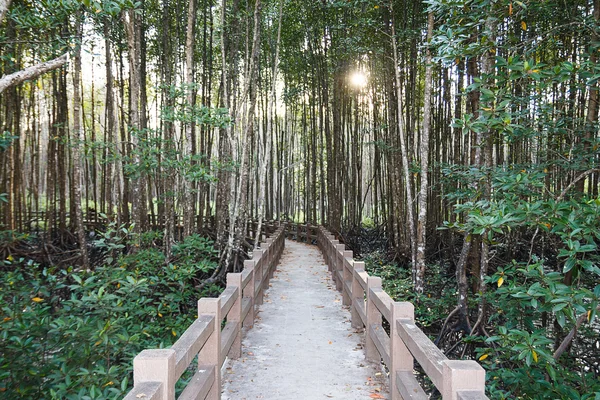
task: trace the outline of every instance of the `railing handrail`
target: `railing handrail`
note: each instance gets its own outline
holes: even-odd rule
[[[395,302],[382,288],[381,278],[368,275],[364,268],[364,263],[353,260],[352,253],[323,227],[319,227],[317,233],[317,244],[320,248],[338,289],[342,294],[344,305],[350,306],[352,317],[352,326],[365,331],[366,341],[366,359],[375,362],[383,361],[389,371],[392,400],[403,399],[427,399],[428,397],[416,379],[413,370],[415,360],[419,363],[441,394],[444,400],[463,400],[489,399],[485,394],[485,370],[474,360],[449,360],[443,353],[423,332],[414,322],[414,305],[409,302]],[[390,335],[383,329],[383,318],[388,321],[390,328]]]
[[[133,362],[134,378],[134,387],[123,399],[128,400],[175,400],[175,385],[197,355],[198,359],[198,370],[181,394],[178,399],[220,399],[221,385],[221,368],[227,356],[234,359],[241,357],[241,338],[244,331],[241,327],[252,327],[255,316],[254,305],[262,304],[264,291],[268,286],[284,247],[285,233],[285,226],[281,224],[266,241],[259,250],[252,252],[252,259],[244,261],[244,270],[240,273],[227,273],[227,286],[218,298],[202,298],[198,300],[198,316],[171,348],[144,350],[135,357]],[[223,320],[227,323],[222,327]]]
[[[227,274],[227,287],[218,298],[203,298],[198,301],[198,317],[170,349],[143,350],[134,360],[134,386],[124,400],[171,400],[175,398],[175,383],[198,355],[198,370],[178,399],[220,399],[221,385],[220,370],[226,358],[240,358],[242,327],[252,327],[254,319],[254,305],[262,304],[264,291],[282,252],[286,235],[300,241],[315,242],[321,250],[345,305],[350,306],[352,327],[366,331],[366,357],[369,361],[385,363],[389,371],[392,400],[405,399],[427,399],[426,395],[413,373],[414,361],[418,362],[441,393],[444,400],[485,400],[485,370],[474,360],[449,360],[414,322],[414,304],[407,302],[396,302],[383,290],[381,278],[372,276],[367,273],[363,262],[355,261],[351,252],[323,227],[307,224],[283,224],[276,221],[264,221],[265,232],[274,232],[261,249],[254,251],[250,260],[245,260],[243,272]],[[390,335],[383,329],[383,318],[389,322]]]

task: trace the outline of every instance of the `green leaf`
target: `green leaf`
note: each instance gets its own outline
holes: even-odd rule
[[[576,261],[577,261],[574,257],[570,257],[565,263],[563,270],[563,273],[567,273],[568,272],[576,265]]]
[[[565,303],[558,303],[560,304],[556,304],[552,309],[552,312],[556,312],[561,310],[567,306],[569,304]]]
[[[564,328],[566,322],[565,318],[565,314],[561,311],[560,311],[556,313],[556,317],[557,321],[558,322],[560,326]]]

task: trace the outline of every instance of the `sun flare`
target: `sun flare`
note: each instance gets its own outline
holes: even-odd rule
[[[350,77],[350,81],[353,86],[360,88],[365,87],[367,84],[367,77],[363,72],[355,71]]]

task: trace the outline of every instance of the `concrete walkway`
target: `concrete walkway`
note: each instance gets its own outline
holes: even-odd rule
[[[386,399],[388,394],[382,393],[382,376],[365,360],[361,337],[350,325],[350,312],[341,305],[341,296],[336,290],[320,252],[317,247],[286,240],[284,252],[263,304],[260,308],[255,325],[243,340],[243,354],[239,360],[229,360],[223,372],[223,399],[238,400],[264,399],[268,400],[375,399]]]

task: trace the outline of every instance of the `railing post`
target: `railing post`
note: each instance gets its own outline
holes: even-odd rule
[[[228,357],[232,359],[238,359],[241,355],[241,347],[242,325],[241,317],[242,311],[242,300],[243,296],[242,289],[242,273],[227,273],[227,287],[238,287],[238,294],[234,303],[231,309],[227,315],[227,322],[237,322],[236,337],[232,345],[228,354]]]
[[[339,292],[343,292],[343,275],[338,272],[343,272],[344,266],[344,255],[345,245],[339,243],[336,247],[336,268],[334,271],[335,278],[336,288]]]
[[[483,394],[485,391],[485,371],[476,361],[470,360],[446,360],[442,362],[443,366],[443,385],[442,396],[443,400],[457,400],[458,396],[458,392],[474,392]]]
[[[252,327],[254,322],[255,314],[255,310],[254,306],[255,302],[255,260],[244,260],[244,270],[248,270],[250,274],[250,279],[243,291],[243,297],[250,298],[250,307],[248,313],[245,318],[243,322],[243,327]]]
[[[337,246],[340,242],[337,240],[331,239],[328,253],[329,263],[328,261],[329,271],[334,271],[336,270],[337,260],[336,254],[337,250]],[[335,274],[333,274],[333,278],[335,281]]]
[[[356,307],[357,302],[364,304],[364,291],[362,286],[359,281],[358,276],[359,273],[364,272],[364,268],[365,266],[364,262],[359,262],[355,261],[353,268],[352,286],[351,301],[351,323],[353,328],[360,329],[364,328],[363,322],[360,316]]]
[[[390,351],[391,365],[388,366],[390,373],[390,389],[392,393],[392,400],[402,400],[402,397],[397,389],[396,373],[405,371],[412,373],[414,366],[414,358],[398,334],[397,323],[396,321],[400,319],[407,319],[414,323],[414,305],[409,302],[392,302],[391,307],[390,336]]]
[[[211,315],[215,317],[213,332],[198,355],[198,366],[199,370],[213,368],[215,376],[214,383],[205,399],[212,400],[220,400],[221,394],[221,367],[220,363],[221,357],[221,325],[222,321],[221,308],[221,297],[217,298],[203,298],[198,301],[198,316],[203,315]]]
[[[144,382],[160,382],[162,385],[160,400],[175,400],[175,360],[176,354],[174,350],[170,349],[153,349],[151,350],[144,350],[135,357],[133,362],[134,376],[134,386]]]
[[[373,362],[380,362],[381,357],[371,336],[371,325],[382,325],[382,317],[381,313],[377,308],[372,299],[371,289],[382,288],[382,283],[381,278],[369,276],[367,280],[367,296],[366,311],[367,323],[365,329],[366,349],[366,360]]]
[[[274,273],[274,267],[276,255],[276,250],[273,238],[267,238],[266,241],[267,245],[268,261],[268,269],[267,274],[268,272],[268,277],[265,283],[265,290],[268,286],[268,283],[269,279],[273,277]]]
[[[284,227],[282,227],[280,233],[278,237],[279,245],[278,243],[278,248],[277,263],[279,263],[279,261],[282,255],[285,243]]]
[[[353,251],[345,251],[343,252],[342,275],[343,279],[342,286],[342,304],[347,306],[351,305],[351,299],[352,293],[347,292],[347,288],[346,283],[349,283],[350,289],[352,291],[352,284],[353,258]]]
[[[259,291],[254,300],[256,305],[263,305],[263,284],[265,257],[265,250],[259,249],[252,252],[252,258],[255,262],[255,267],[254,271],[255,283],[259,283]]]
[[[321,228],[320,226],[315,229],[316,243],[318,248],[322,251],[321,236],[321,232],[322,226]]]

